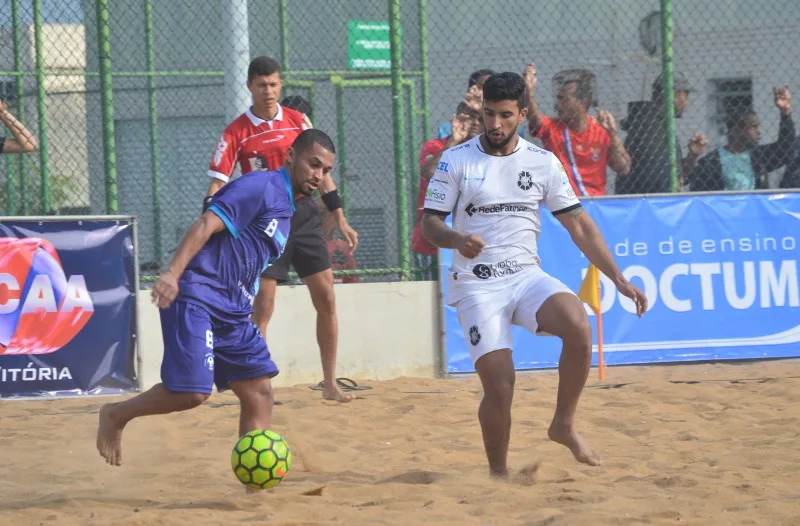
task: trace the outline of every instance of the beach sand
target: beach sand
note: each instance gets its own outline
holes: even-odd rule
[[[183,413],[135,420],[124,432],[122,468],[107,466],[95,449],[97,412],[102,403],[122,399],[90,397],[45,401],[0,401],[2,457],[0,464],[0,523],[18,525],[95,525],[230,524],[242,522],[276,525],[563,525],[689,524],[716,525],[753,524],[800,524],[800,361],[771,361],[736,365],[707,364],[610,368],[602,384],[593,368],[578,414],[580,428],[590,445],[604,455],[603,467],[579,465],[565,448],[547,441],[546,432],[555,404],[557,372],[519,374],[514,399],[510,468],[515,471],[532,464],[538,466],[528,484],[489,481],[476,410],[482,394],[477,378],[428,379],[404,378],[386,382],[361,382],[372,387],[351,404],[341,405],[323,401],[308,385],[277,389],[273,428],[285,436],[294,454],[294,466],[281,486],[249,496],[230,470],[229,456],[236,439],[238,404],[232,393],[215,394],[202,407]]]

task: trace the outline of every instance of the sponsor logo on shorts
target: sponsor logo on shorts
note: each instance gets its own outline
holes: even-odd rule
[[[204,363],[206,368],[210,371],[214,371],[214,357],[213,353],[206,353],[204,359]]]
[[[470,342],[474,347],[479,343],[481,339],[481,335],[477,326],[478,325],[474,325],[469,328],[468,334],[469,333]]]
[[[522,268],[516,260],[506,260],[498,263],[488,264],[479,264],[474,267],[472,271],[474,275],[480,279],[486,279],[509,276],[522,271]]]
[[[476,213],[483,214],[515,213],[523,213],[531,210],[528,206],[522,205],[506,204],[502,204],[487,206],[474,206],[471,202],[464,208],[467,215],[471,217]]]
[[[533,178],[530,172],[526,171],[521,171],[518,175],[518,187],[525,191],[530,190],[533,186]]]

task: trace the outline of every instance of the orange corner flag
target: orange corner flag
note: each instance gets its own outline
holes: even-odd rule
[[[599,377],[601,381],[604,380],[604,371],[602,321],[600,294],[600,281],[599,270],[594,264],[590,264],[586,275],[581,285],[577,296],[593,310],[597,317],[598,347],[598,355]]]

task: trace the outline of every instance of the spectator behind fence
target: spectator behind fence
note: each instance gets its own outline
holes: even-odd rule
[[[621,121],[621,129],[627,131],[625,147],[631,158],[631,169],[627,176],[616,181],[615,194],[632,194],[665,193],[671,192],[669,161],[662,83],[662,78],[660,74],[652,84],[652,101],[629,102],[628,117]],[[677,157],[679,164],[678,175],[680,187],[696,165],[699,158],[706,152],[707,138],[700,133],[695,133],[688,144],[688,155],[683,159],[680,144],[676,136]],[[694,91],[685,75],[679,72],[674,72],[674,103],[675,119],[681,118],[688,105],[689,93]]]
[[[4,100],[0,99],[0,120],[11,133],[13,138],[6,138],[0,135],[0,154],[13,154],[33,152],[38,148],[38,141],[25,126],[20,123],[8,109],[8,105]],[[0,207],[0,217],[4,214],[2,207]]]
[[[800,137],[795,142],[795,157],[787,167],[780,182],[780,188],[800,188]]]
[[[727,124],[728,138],[726,145],[716,149],[699,160],[697,165],[690,175],[691,191],[750,190],[768,188],[767,174],[791,162],[795,154],[794,142],[796,137],[795,128],[791,115],[791,96],[788,86],[784,88],[774,88],[774,103],[780,114],[779,132],[777,141],[767,145],[759,145],[761,137],[760,118],[752,108],[740,109],[729,116]]]
[[[437,248],[422,236],[421,220],[423,215],[423,207],[429,182],[434,173],[443,154],[447,149],[455,147],[480,134],[483,128],[483,123],[480,112],[473,110],[466,101],[462,101],[457,107],[456,113],[452,117],[451,124],[452,134],[445,138],[432,139],[424,143],[421,149],[419,159],[420,179],[417,203],[416,224],[412,235],[411,248],[417,268],[434,268],[437,263]],[[428,271],[420,273],[421,279],[436,279],[435,271]]]
[[[483,90],[483,86],[487,79],[496,72],[490,69],[480,69],[473,72],[468,79],[468,89],[464,97],[464,102],[471,108],[479,113],[482,112]],[[452,133],[452,126],[451,122],[439,124],[437,131],[437,136],[441,139],[447,139]]]
[[[9,110],[6,102],[0,99],[0,120],[11,133],[13,138],[6,138],[0,135],[0,153],[7,154],[27,153],[35,151],[38,147],[38,141],[25,126],[20,123]]]
[[[555,108],[559,118],[548,117],[542,114],[535,100],[535,90],[537,83],[535,64],[531,63],[525,67],[524,76],[528,92],[528,119],[530,136],[540,138],[546,149],[554,153],[565,167],[574,190],[579,195],[606,195],[608,165],[620,176],[626,176],[630,169],[630,157],[617,133],[616,123],[610,112],[598,109],[596,118],[588,115],[588,110],[595,103],[592,85],[593,75],[585,70],[574,71],[564,76],[556,75],[557,97]]]

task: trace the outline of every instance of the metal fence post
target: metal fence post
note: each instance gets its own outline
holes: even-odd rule
[[[41,211],[44,216],[50,212],[50,189],[49,164],[49,154],[47,130],[46,103],[46,94],[43,52],[43,41],[42,28],[43,24],[42,9],[42,0],[34,0],[33,4],[34,18],[34,37],[37,86],[37,106],[39,129],[39,143],[41,187]]]
[[[674,99],[672,31],[672,0],[660,0],[660,17],[662,48],[662,87],[666,130],[669,159],[670,187],[673,193],[679,190],[677,166],[675,114]]]
[[[402,38],[400,20],[400,0],[388,0],[390,32],[392,104],[395,174],[396,192],[398,253],[402,280],[408,280],[410,276],[409,269],[409,261],[407,191],[407,187],[405,151],[405,127],[403,107],[402,62]]]
[[[341,195],[343,213],[349,218],[349,188],[347,170],[347,160],[345,130],[345,115],[343,99],[343,86],[341,77],[334,76],[330,78],[335,90],[335,102],[337,133],[337,158],[339,170],[339,183],[338,187]]]
[[[289,69],[289,58],[288,54],[289,50],[288,24],[287,11],[287,0],[280,0],[279,11],[280,34],[281,36],[280,49],[281,65],[284,75]]]
[[[419,0],[418,6],[419,12],[420,40],[420,49],[422,76],[422,102],[423,108],[422,112],[423,140],[426,141],[431,138],[432,131],[430,127],[430,96],[428,46],[427,19],[427,0]]]
[[[18,75],[16,79],[17,105],[17,117],[21,122],[25,122],[24,113],[24,76],[22,76],[23,68],[21,49],[19,15],[19,0],[11,0],[12,34],[14,62],[14,68]],[[15,216],[21,207],[24,216],[28,213],[27,202],[27,183],[25,175],[24,159],[21,155],[10,161],[6,165],[14,165],[18,182],[14,183],[12,174],[8,173],[7,189],[8,193],[8,213]],[[21,206],[18,205],[17,189],[19,190]]]
[[[99,68],[104,156],[106,203],[106,214],[118,214],[118,196],[116,164],[115,128],[113,102],[110,34],[108,0],[96,0]]]
[[[152,186],[153,198],[153,221],[155,252],[155,260],[160,267],[162,263],[162,246],[160,192],[159,152],[158,141],[158,126],[155,71],[153,22],[152,12],[153,8],[152,0],[145,0],[145,21],[147,64],[149,75],[148,82],[149,125],[150,127]]]

